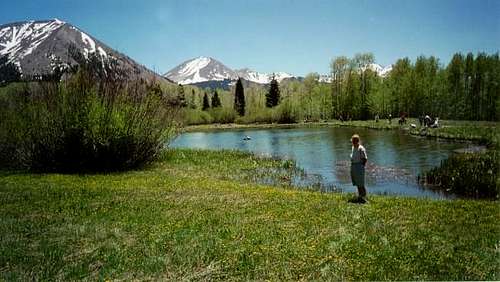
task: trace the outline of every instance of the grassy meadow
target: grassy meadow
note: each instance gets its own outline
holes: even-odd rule
[[[272,177],[283,179],[297,172],[293,162],[264,159],[240,152],[183,150],[169,150],[159,161],[144,169],[110,174],[37,174],[6,172],[0,173],[0,280],[108,280],[159,279],[182,280],[457,280],[499,280],[500,209],[498,202],[473,200],[434,200],[396,197],[372,196],[368,205],[349,204],[349,194],[328,194],[255,184],[255,175],[259,175],[259,168],[279,172]]]

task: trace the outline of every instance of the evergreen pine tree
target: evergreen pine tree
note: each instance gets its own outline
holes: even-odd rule
[[[274,107],[278,105],[280,100],[280,91],[278,82],[276,79],[274,74],[273,73],[272,79],[270,83],[270,88],[268,93],[266,93],[266,107],[270,107],[268,108]]]
[[[203,98],[203,103],[202,110],[205,111],[209,109],[210,107],[209,99],[207,94],[205,91]]]
[[[237,113],[241,116],[243,116],[245,113],[245,102],[244,89],[241,80],[241,78],[238,78],[235,89],[235,93],[234,108]]]
[[[177,94],[177,100],[180,107],[186,107],[187,105],[185,97],[185,94],[183,86],[180,84],[178,85]]]
[[[189,108],[194,109],[196,109],[196,96],[195,91],[196,90],[192,89],[191,98],[189,102]]]
[[[14,81],[19,81],[21,77],[21,75],[17,67],[12,63],[8,62],[8,57],[6,56],[2,56],[4,57],[0,57],[0,85],[5,83],[16,82]]]
[[[214,95],[211,102],[212,102],[212,108],[214,108],[221,107],[221,103],[220,99],[216,90],[214,91]]]

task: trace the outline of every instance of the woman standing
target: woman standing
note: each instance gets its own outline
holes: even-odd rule
[[[365,166],[367,161],[367,157],[366,150],[360,143],[360,138],[358,134],[354,134],[351,139],[352,144],[351,161],[351,177],[353,185],[357,186],[358,192],[358,198],[351,202],[366,203],[365,173]]]

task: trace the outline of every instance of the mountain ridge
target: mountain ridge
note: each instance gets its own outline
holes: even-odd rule
[[[214,81],[234,80],[241,78],[253,83],[262,84],[266,84],[270,83],[273,74],[261,73],[248,68],[234,69],[229,68],[218,60],[207,56],[200,56],[185,61],[170,70],[163,75],[165,77],[180,84],[197,84],[205,82]],[[293,75],[283,72],[278,72],[274,74],[277,80],[280,81],[286,78],[294,77]]]
[[[56,18],[57,19],[41,20],[19,21],[0,25],[0,56],[7,56],[9,61],[15,64],[23,76],[34,76],[46,74],[50,74],[57,67],[72,65],[77,63],[69,54],[68,50],[71,45],[87,57],[91,54],[96,54],[101,60],[110,59],[116,59],[120,67],[123,69],[132,77],[147,79],[154,79],[165,80],[165,78],[153,72],[143,65],[138,63],[126,55],[108,46],[81,29],[71,24]]]

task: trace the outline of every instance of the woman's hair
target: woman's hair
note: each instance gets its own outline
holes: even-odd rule
[[[358,134],[353,134],[355,135],[352,135],[351,139],[351,143],[353,140],[358,140],[358,144],[360,140],[360,138]]]

